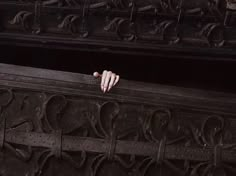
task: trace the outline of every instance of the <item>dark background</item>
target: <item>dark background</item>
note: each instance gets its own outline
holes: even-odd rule
[[[93,71],[98,71],[100,72],[105,69],[115,72],[125,79],[148,82],[170,85],[195,88],[205,89],[228,92],[236,92],[236,62],[232,61],[227,61],[199,59],[168,58],[168,56],[164,57],[152,56],[140,56],[120,54],[116,54],[97,52],[91,52],[67,50],[61,50],[51,49],[9,46],[3,45],[5,46],[1,46],[1,57],[0,62],[4,63],[35,67],[74,72],[89,74],[93,74]]]

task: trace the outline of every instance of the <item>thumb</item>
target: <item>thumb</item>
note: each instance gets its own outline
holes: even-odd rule
[[[93,75],[95,78],[101,77],[101,74],[97,73],[99,72],[94,72]]]

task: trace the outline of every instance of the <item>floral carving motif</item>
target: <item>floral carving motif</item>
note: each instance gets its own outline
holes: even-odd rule
[[[9,22],[10,24],[19,25],[21,26],[23,30],[27,31],[31,29],[30,21],[29,21],[33,14],[32,12],[25,11],[21,11],[17,13],[14,18],[10,21]]]
[[[8,89],[0,89],[1,100],[0,105],[0,149],[3,151],[7,150],[8,151],[12,153],[18,158],[24,161],[26,161],[30,159],[32,154],[32,150],[31,146],[16,146],[13,144],[9,143],[5,141],[5,134],[12,131],[22,131],[29,132],[33,130],[33,127],[31,122],[27,121],[16,121],[11,127],[7,127],[7,117],[4,116],[3,113],[5,109],[9,106],[12,101],[13,101],[14,97],[12,90]]]
[[[227,170],[235,174],[236,173],[236,169],[232,166],[227,163],[222,163],[222,153],[223,149],[225,150],[229,150],[236,149],[236,144],[229,144],[227,143],[225,121],[222,117],[218,116],[210,116],[209,118],[205,119],[201,126],[200,131],[198,128],[194,129],[193,127],[192,133],[196,143],[200,146],[207,149],[207,148],[212,150],[212,156],[209,161],[199,163],[194,166],[190,174],[191,176],[195,176],[199,175],[203,176],[206,175],[210,175],[215,176],[220,174],[221,175],[226,175],[226,170]]]
[[[67,130],[63,130],[60,126],[59,122],[63,114],[63,110],[67,105],[67,101],[65,97],[61,95],[53,95],[48,98],[43,105],[42,113],[40,117],[41,122],[41,130],[47,133],[53,134],[54,136],[54,140],[55,140],[53,145],[52,148],[46,149],[41,152],[37,160],[38,162],[36,173],[37,175],[41,175],[43,170],[43,169],[48,161],[51,157],[55,157],[58,159],[62,159],[66,161],[76,168],[78,169],[82,167],[84,164],[86,160],[86,152],[82,151],[79,159],[73,157],[73,155],[68,152],[62,150],[62,135],[69,135],[73,133],[75,131],[79,130],[83,127],[81,126]]]
[[[171,145],[177,143],[181,141],[186,137],[182,136],[177,137],[178,131],[178,130],[173,128],[173,121],[172,116],[170,110],[166,109],[159,109],[155,111],[147,118],[146,117],[143,127],[144,135],[146,139],[147,140],[152,143],[156,143],[157,149],[156,153],[152,156],[147,157],[143,160],[139,166],[139,170],[140,169],[142,173],[141,175],[144,176],[147,174],[149,168],[153,165],[156,167],[161,167],[165,166],[170,169],[174,171],[174,173],[178,174],[179,175],[183,175],[185,174],[184,170],[181,169],[176,166],[165,158],[165,149],[167,145]],[[172,137],[173,133],[175,137],[173,139],[169,139],[170,135]]]
[[[113,174],[122,173],[122,175],[128,175],[147,176],[155,170],[160,171],[165,175],[184,175],[195,176],[235,174],[235,157],[236,145],[229,128],[235,122],[217,115],[202,118],[198,113],[195,114],[198,118],[191,117],[191,122],[185,122],[174,108],[163,108],[154,106],[150,107],[143,106],[139,109],[141,104],[132,105],[113,101],[102,101],[81,97],[71,97],[67,95],[38,92],[17,91],[3,88],[0,92],[0,145],[2,153],[10,153],[25,165],[34,163],[26,173],[36,176],[47,174],[49,166],[54,162],[63,162],[62,166],[67,165],[75,170],[72,172],[81,173],[88,172],[91,176],[107,175],[106,171]],[[17,112],[11,117],[7,112],[12,109],[21,112],[20,117]],[[24,111],[31,112],[29,116],[24,116]],[[110,163],[115,168],[109,169]],[[35,102],[35,107],[29,104]]]
[[[135,160],[135,156],[131,155],[128,162],[125,161],[121,156],[117,155],[115,151],[116,149],[116,141],[124,138],[130,134],[130,133],[134,133],[135,135],[134,131],[125,131],[122,133],[117,133],[117,129],[119,128],[117,121],[117,119],[119,115],[119,106],[117,103],[113,102],[107,102],[102,105],[101,106],[99,112],[98,119],[90,119],[91,127],[92,125],[93,130],[98,137],[103,139],[109,144],[109,148],[107,149],[107,153],[102,153],[97,155],[93,160],[91,166],[91,171],[93,176],[97,176],[99,169],[103,163],[107,160],[108,161],[114,161],[121,165],[123,168],[128,169],[134,164]],[[134,140],[135,140],[139,139],[137,133],[134,138]]]

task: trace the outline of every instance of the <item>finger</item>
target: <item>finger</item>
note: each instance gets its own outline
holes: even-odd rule
[[[116,78],[113,85],[114,86],[119,82],[120,76],[118,75],[116,75]]]
[[[105,78],[104,87],[103,85],[104,89],[104,93],[107,91],[109,82],[111,77],[112,73],[110,70],[109,73],[108,71]]]
[[[94,72],[93,75],[95,78],[101,77],[101,76],[98,72]]]
[[[102,75],[101,84],[101,90],[104,91],[104,85],[107,72],[108,71],[104,70]]]
[[[116,74],[113,73],[111,76],[108,88],[108,90],[109,92],[112,87],[116,78]]]

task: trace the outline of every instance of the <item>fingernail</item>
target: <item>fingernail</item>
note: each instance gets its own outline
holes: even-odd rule
[[[105,86],[104,89],[104,94],[106,92],[107,88]]]
[[[110,91],[111,87],[112,86],[109,86],[108,91]]]

